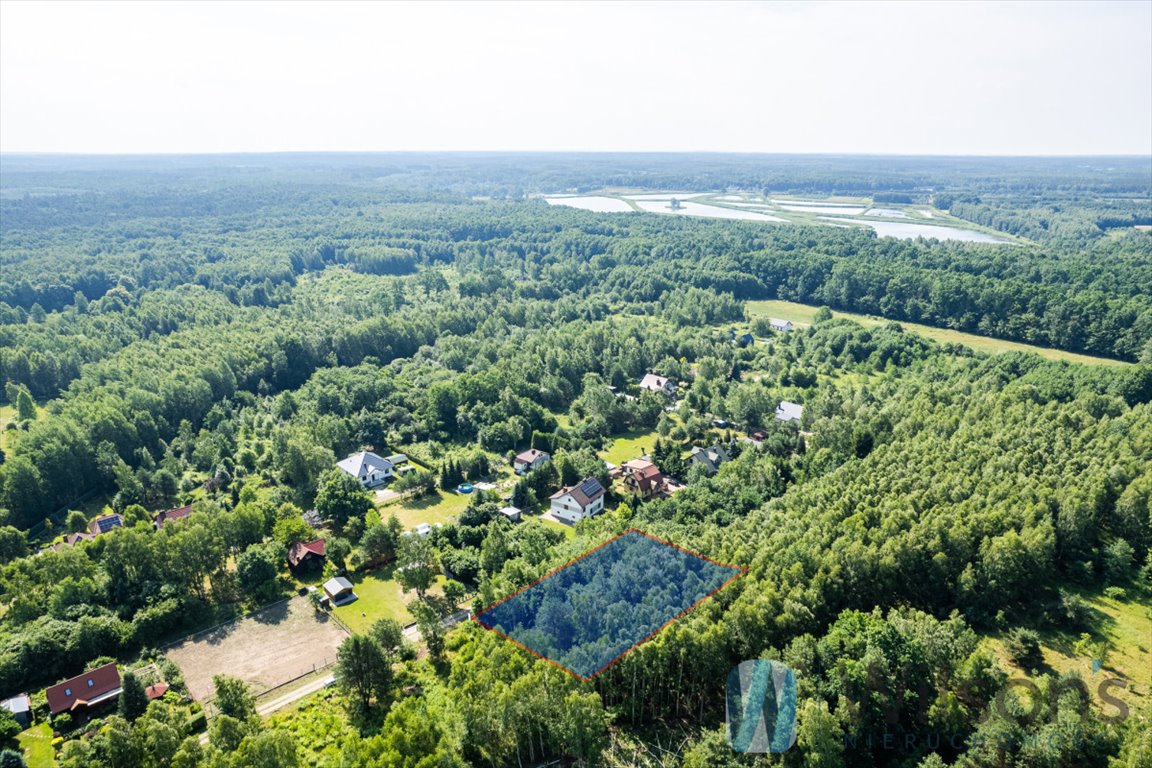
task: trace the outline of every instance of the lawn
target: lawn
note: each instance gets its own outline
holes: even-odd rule
[[[1097,689],[1103,680],[1115,678],[1126,681],[1127,688],[1111,687],[1108,694],[1126,702],[1132,709],[1152,699],[1152,609],[1149,605],[1147,592],[1142,598],[1132,590],[1122,600],[1086,593],[1081,595],[1096,613],[1092,623],[1096,630],[1092,636],[1093,640],[1106,639],[1110,645],[1101,670],[1093,674],[1093,659],[1077,653],[1074,647],[1079,637],[1079,632],[1043,631],[1039,632],[1045,664],[1058,675],[1074,670],[1079,673],[1088,686],[1095,703],[1101,704]],[[987,640],[1003,667],[1015,674],[1025,674],[1013,665],[1004,649],[1002,637]],[[1106,705],[1106,714],[1115,714],[1111,705]]]
[[[411,624],[414,620],[406,606],[417,598],[415,592],[404,593],[398,581],[393,576],[395,566],[389,565],[366,574],[354,574],[350,576],[358,599],[352,603],[333,608],[334,614],[355,633],[363,633],[378,619],[391,618],[403,625]],[[445,578],[439,575],[431,591],[438,594]]]
[[[605,461],[619,466],[625,462],[651,452],[659,435],[656,430],[638,431],[633,430],[622,434],[612,439],[608,447],[598,454]]]
[[[1034,352],[1048,359],[1090,364],[1098,364],[1122,366],[1130,363],[1111,359],[1097,357],[983,336],[908,322],[898,321],[907,331],[914,332],[942,343],[957,343],[966,345],[978,351],[994,354],[1012,351]],[[800,324],[810,324],[818,307],[780,300],[747,301],[747,311],[750,316],[769,316],[791,321]],[[834,311],[832,316],[852,320],[869,327],[879,326],[889,321],[883,318],[853,313]]]
[[[51,768],[56,765],[54,749],[52,745],[52,727],[45,722],[33,726],[19,734],[17,738],[19,746],[24,753],[28,768]]]
[[[380,506],[381,515],[385,519],[394,513],[405,530],[410,530],[422,523],[434,524],[447,522],[451,518],[458,516],[467,506],[472,495],[437,489],[434,493],[418,499],[398,499],[386,502]]]
[[[0,450],[7,451],[9,448],[9,433],[6,428],[8,424],[15,421],[16,412],[14,405],[4,405],[0,407]],[[38,404],[36,407],[36,418],[38,418],[43,414],[43,410]]]
[[[566,539],[573,539],[575,536],[575,528],[571,526],[552,520],[543,518],[539,518],[539,520],[543,525],[563,533]]]

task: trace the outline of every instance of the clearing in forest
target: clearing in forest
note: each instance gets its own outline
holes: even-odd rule
[[[347,634],[335,622],[316,612],[307,598],[298,596],[271,606],[253,614],[187,639],[167,650],[167,656],[181,668],[189,692],[195,700],[202,702],[213,696],[212,676],[224,673],[242,679],[258,694],[334,662],[337,649]]]
[[[722,564],[632,528],[545,576],[544,578],[475,615],[477,622],[584,681],[590,679],[748,570],[744,567]]]

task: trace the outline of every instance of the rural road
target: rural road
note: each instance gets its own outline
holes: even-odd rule
[[[330,675],[325,675],[301,687],[270,700],[257,704],[257,715],[265,716],[285,707],[294,702],[325,688]]]
[[[469,618],[469,611],[462,609],[443,619],[442,624],[447,629]],[[419,631],[416,624],[412,624],[404,627],[402,633],[405,638],[413,642],[418,642],[421,638]]]

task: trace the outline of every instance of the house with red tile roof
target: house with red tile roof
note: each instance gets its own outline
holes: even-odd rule
[[[289,548],[287,556],[289,566],[293,569],[299,569],[319,562],[325,558],[325,543],[323,539],[317,539],[309,542],[296,542]]]
[[[154,524],[157,529],[161,528],[167,522],[186,518],[192,514],[193,509],[191,505],[187,505],[182,507],[163,511],[157,514]]]
[[[115,662],[111,662],[47,688],[45,693],[51,714],[55,715],[66,712],[77,714],[86,714],[92,710],[115,700],[121,694],[121,678]]]

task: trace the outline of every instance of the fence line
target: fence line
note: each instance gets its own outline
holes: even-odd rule
[[[256,702],[259,707],[259,700],[281,689],[306,677],[331,668],[337,664],[338,658],[325,658],[298,672],[276,684],[252,695]],[[215,697],[211,696],[200,702],[207,719],[211,719],[218,715],[214,703]]]
[[[339,627],[349,635],[355,634],[345,622],[338,617],[334,611],[328,611],[327,614],[329,619],[333,620]]]
[[[229,625],[254,616],[266,610],[290,601],[296,596],[291,596],[280,599],[259,607],[252,611],[243,613],[204,629],[195,630],[188,634],[177,639],[165,643],[158,648],[164,652],[175,646],[188,642],[194,642],[199,636],[209,634]]]

